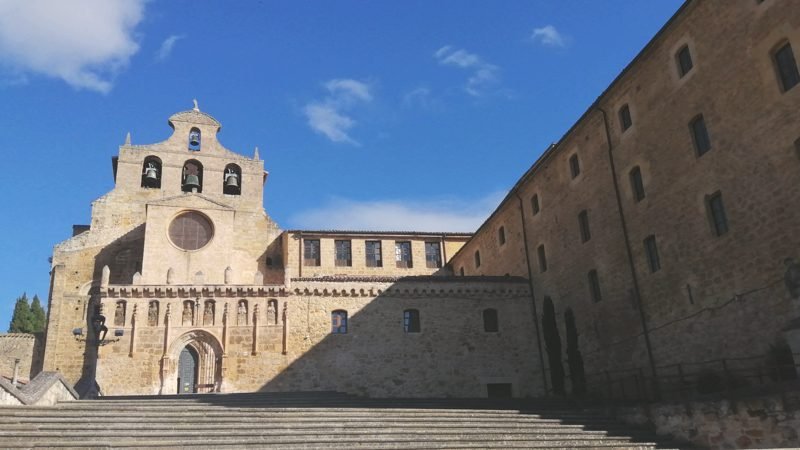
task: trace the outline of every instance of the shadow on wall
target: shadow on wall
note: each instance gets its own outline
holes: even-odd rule
[[[81,398],[91,398],[102,392],[95,380],[98,358],[98,338],[103,336],[96,336],[93,327],[93,320],[102,313],[105,317],[104,326],[111,330],[114,319],[114,311],[100,311],[99,285],[98,281],[102,279],[103,267],[107,265],[110,269],[109,284],[132,284],[135,273],[141,273],[144,245],[145,224],[141,224],[103,248],[95,257],[93,275],[95,282],[89,292],[84,320],[84,342],[83,365],[81,371],[81,377],[75,385],[75,389]],[[106,340],[114,339],[113,330],[105,336]]]
[[[491,385],[503,385],[498,389],[516,397],[526,397],[540,393],[539,381],[534,379],[535,337],[529,298],[524,280],[502,277],[504,295],[484,291],[487,276],[483,278],[481,289],[465,287],[462,280],[427,282],[427,293],[416,294],[419,283],[398,281],[365,305],[363,296],[303,296],[289,303],[289,321],[286,340],[286,355],[276,354],[285,363],[267,368],[268,380],[259,391],[337,391],[374,397],[486,397]],[[497,310],[498,331],[486,331],[483,312],[487,309]],[[227,366],[248,370],[241,360]]]

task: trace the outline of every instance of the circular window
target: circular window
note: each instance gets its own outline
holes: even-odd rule
[[[213,226],[207,217],[197,212],[185,212],[176,217],[171,223],[169,227],[169,238],[176,246],[184,250],[197,250],[203,247],[210,241],[213,236]]]

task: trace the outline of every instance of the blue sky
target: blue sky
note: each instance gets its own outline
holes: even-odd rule
[[[282,228],[391,229],[450,231],[473,231],[490,213],[510,187],[551,142],[557,141],[678,8],[683,0],[638,1],[634,0],[573,0],[302,1],[76,0],[0,0],[0,147],[5,175],[0,180],[3,197],[0,231],[0,331],[7,328],[16,298],[24,291],[47,301],[51,247],[70,236],[72,224],[89,224],[91,201],[113,188],[111,161],[130,130],[133,144],[155,143],[171,134],[166,120],[172,113],[192,108],[192,99],[224,125],[219,139],[230,149],[249,156],[257,145],[270,175],[264,192],[267,212]]]

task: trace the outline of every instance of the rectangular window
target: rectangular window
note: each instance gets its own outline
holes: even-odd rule
[[[382,260],[381,241],[365,241],[365,259],[367,267],[382,267]]]
[[[479,251],[475,251],[474,256],[475,266],[476,268],[480,267],[481,263],[480,253]]]
[[[531,203],[532,215],[535,215],[539,213],[540,209],[538,194],[536,194],[531,197]]]
[[[651,235],[644,240],[644,244],[646,255],[651,273],[654,273],[661,269],[659,256],[657,248],[655,236]]]
[[[497,310],[492,308],[483,310],[482,314],[483,318],[484,330],[486,332],[499,332],[499,323]]]
[[[691,54],[687,44],[680,49],[676,55],[678,66],[679,73],[681,77],[687,74],[693,68],[693,64]]]
[[[638,166],[633,168],[630,172],[629,176],[634,199],[638,202],[645,198],[645,192],[643,184],[643,180],[640,168]]]
[[[503,226],[501,226],[498,230],[498,239],[499,243],[502,247],[506,242],[505,230]]]
[[[399,241],[395,243],[396,263],[396,268],[412,268],[413,266],[411,248],[411,242],[407,241]]]
[[[580,173],[580,164],[577,155],[573,155],[569,158],[569,162],[571,177],[573,178],[577,177]]]
[[[464,276],[465,274],[464,267],[461,267],[459,270],[460,276]]]
[[[415,309],[404,310],[404,331],[407,333],[419,333],[421,330],[420,318],[419,311]]]
[[[722,193],[718,192],[708,197],[707,201],[709,214],[710,216],[712,228],[716,236],[721,236],[728,232],[728,222],[721,194]]]
[[[800,76],[791,45],[788,43],[780,47],[774,54],[774,58],[777,70],[781,83],[784,92],[789,90],[799,83],[800,83]]]
[[[305,266],[320,266],[321,263],[320,258],[320,243],[319,239],[304,239],[304,253],[303,257]]]
[[[351,240],[335,240],[335,265],[338,267],[348,266],[352,266],[352,261]]]
[[[592,269],[588,274],[588,279],[591,297],[593,302],[597,303],[602,300],[601,293],[597,271]]]
[[[703,155],[711,149],[710,139],[703,116],[699,114],[690,124],[692,135],[696,151],[698,157]]]
[[[580,212],[578,217],[581,239],[581,241],[585,243],[591,239],[590,228],[589,230],[588,214],[586,210]]]
[[[331,313],[332,325],[332,334],[346,334],[348,325],[348,316],[347,311],[341,310],[336,310]]]
[[[540,272],[545,272],[547,269],[547,264],[544,245],[543,244],[539,246],[538,245],[537,251],[539,263],[539,266]]]
[[[627,104],[621,107],[619,111],[619,118],[621,126],[623,132],[632,126],[632,119],[629,107]]]
[[[441,251],[440,242],[425,242],[426,268],[440,268],[442,264]]]

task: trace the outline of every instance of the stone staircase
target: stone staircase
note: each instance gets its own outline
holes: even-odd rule
[[[393,448],[446,449],[465,448],[565,448],[640,449],[668,448],[657,443],[653,435],[557,400],[419,399],[367,399],[334,392],[305,393],[204,394],[200,395],[105,397],[101,399],[63,402],[51,407],[23,406],[0,408],[0,448],[222,448],[272,447],[284,449],[337,448],[389,449]]]

